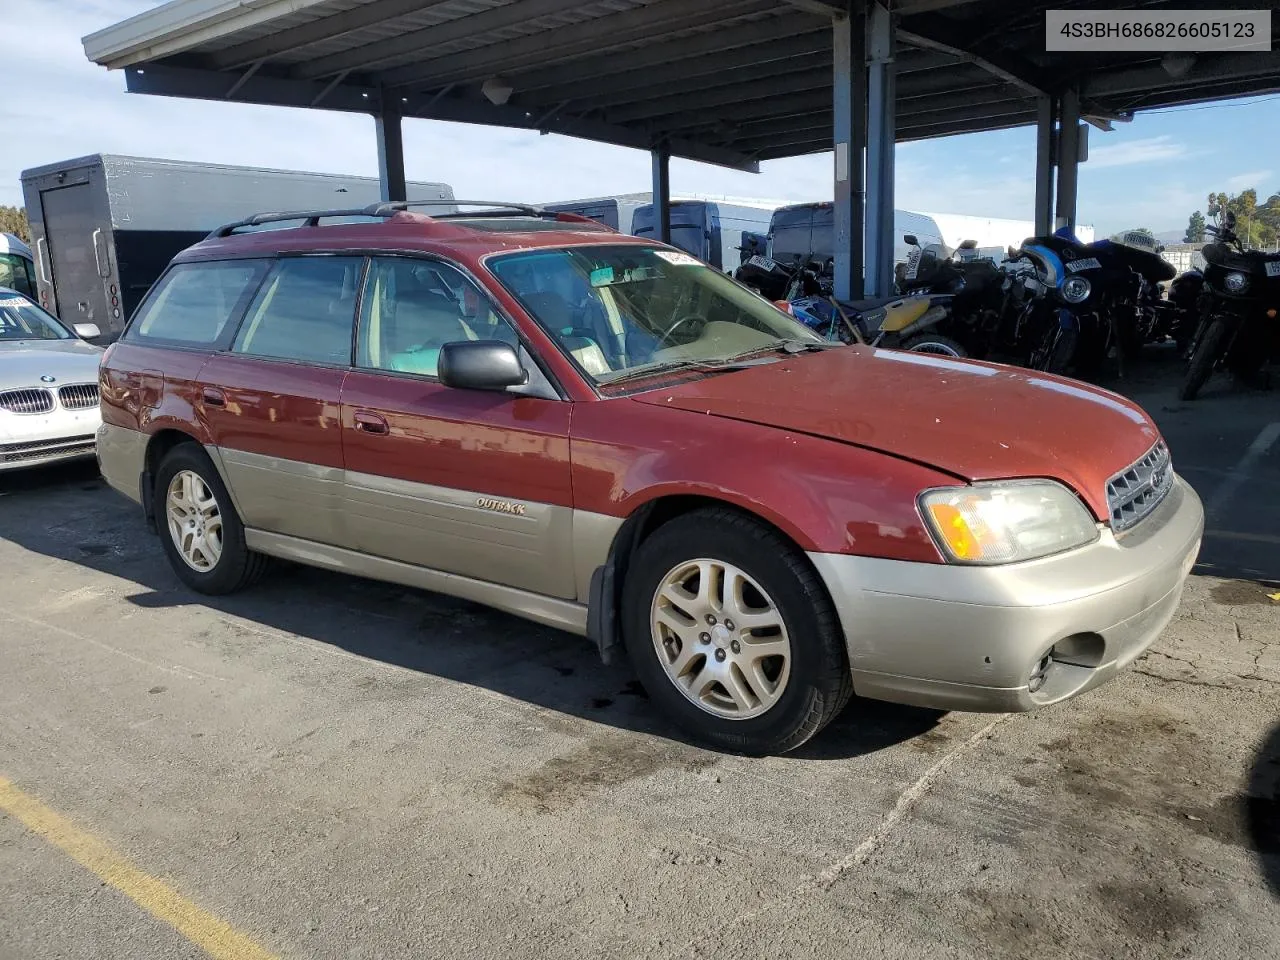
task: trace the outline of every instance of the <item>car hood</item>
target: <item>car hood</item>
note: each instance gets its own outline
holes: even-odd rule
[[[31,340],[0,343],[0,389],[47,385],[55,387],[69,383],[97,383],[99,363],[104,349],[80,340],[48,341]],[[56,378],[51,384],[42,377]]]
[[[1105,481],[1140,458],[1159,438],[1158,430],[1142,409],[1121,396],[1080,382],[1007,366],[881,349],[847,347],[791,357],[781,361],[632,395],[639,402],[757,423],[852,444],[915,461],[970,481],[1023,477],[1051,477],[1070,485],[1100,517],[1107,517]]]

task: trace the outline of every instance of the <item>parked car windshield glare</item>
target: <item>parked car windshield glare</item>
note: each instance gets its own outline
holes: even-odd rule
[[[489,257],[487,267],[533,317],[599,385],[648,367],[715,364],[791,340],[823,342],[815,333],[723,274],[687,254],[660,248],[628,245],[540,249]]]
[[[72,334],[67,330],[51,315],[34,303],[24,298],[0,294],[0,342],[8,342],[37,339],[42,340],[64,340],[72,338]]]

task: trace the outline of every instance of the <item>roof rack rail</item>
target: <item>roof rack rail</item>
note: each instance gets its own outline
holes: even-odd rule
[[[533,216],[537,217],[554,216],[556,212],[525,204],[495,201],[477,201],[450,199],[437,200],[387,201],[373,204],[364,209],[364,214],[372,216],[389,216],[416,206],[443,206],[447,205],[490,208],[493,212],[488,215],[507,216]],[[450,213],[431,214],[433,219],[460,218],[476,216],[475,212],[458,210]]]
[[[206,239],[219,238],[229,236],[238,228],[249,226],[257,226],[268,223],[296,220],[303,220],[306,226],[317,226],[320,219],[332,217],[370,216],[380,215],[370,213],[370,208],[344,208],[340,209],[264,212],[220,226],[211,232]],[[389,214],[379,214],[385,216]]]
[[[277,222],[300,220],[308,227],[317,226],[322,218],[363,216],[368,217],[387,218],[415,206],[464,206],[489,208],[486,216],[526,216],[560,219],[564,213],[528,205],[504,202],[445,199],[433,200],[387,201],[372,204],[362,208],[265,212],[223,225],[210,232],[206,239],[225,238],[239,228]],[[478,216],[474,211],[458,211],[433,214],[432,219],[464,218]],[[572,218],[576,215],[563,215]]]

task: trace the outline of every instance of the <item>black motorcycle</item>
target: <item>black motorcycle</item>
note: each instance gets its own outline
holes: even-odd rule
[[[1226,212],[1222,226],[1206,228],[1217,237],[1201,250],[1206,262],[1201,303],[1201,322],[1191,349],[1191,359],[1178,396],[1185,401],[1193,400],[1215,370],[1225,369],[1244,382],[1262,382],[1261,369],[1276,349],[1280,320],[1280,253],[1246,250],[1234,230],[1236,218],[1233,212]]]
[[[1190,348],[1200,321],[1200,303],[1205,281],[1204,272],[1196,267],[1177,276],[1168,287],[1165,299],[1165,308],[1170,316],[1169,324],[1170,334],[1176,340],[1179,357],[1189,359]]]
[[[785,264],[759,252],[751,256],[734,271],[733,278],[770,301],[786,301],[800,295],[818,292],[818,278],[821,271],[821,265],[800,257],[790,264]]]
[[[1092,368],[1092,358],[1109,344],[1111,307],[1105,267],[1088,247],[1069,236],[1057,234],[1027,239],[1001,266],[1004,282],[1000,322],[993,344],[993,352],[1011,356],[1015,363],[1062,375],[1075,368]]]
[[[916,235],[906,234],[903,239],[912,248],[906,261],[895,268],[897,290],[904,295],[925,294],[950,297],[951,311],[944,333],[958,342],[968,356],[978,358],[986,356],[999,325],[1004,299],[1004,275],[991,259],[976,257],[976,241],[966,240],[950,256],[939,256],[940,250],[933,247],[921,247]]]

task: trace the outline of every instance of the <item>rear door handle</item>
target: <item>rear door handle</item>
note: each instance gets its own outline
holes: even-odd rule
[[[202,397],[206,406],[225,407],[226,403],[225,394],[219,389],[211,387],[204,387],[202,390]]]
[[[354,417],[354,425],[357,430],[376,435],[385,435],[389,433],[388,421],[380,415],[364,412],[355,412]]]

